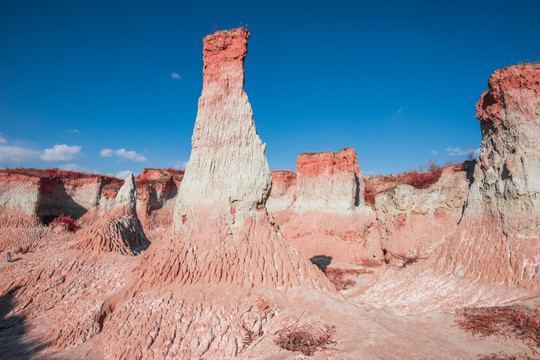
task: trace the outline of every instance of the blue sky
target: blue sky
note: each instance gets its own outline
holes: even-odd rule
[[[425,163],[431,157],[439,162],[464,160],[463,150],[480,147],[481,135],[474,108],[490,76],[495,69],[527,61],[540,61],[540,1],[365,2],[361,1],[251,1],[230,3],[225,1],[45,1],[7,0],[0,3],[0,167],[61,168],[113,174],[128,170],[138,173],[145,167],[180,167],[189,159],[191,139],[202,84],[202,38],[216,27],[227,29],[246,23],[251,34],[247,59],[245,88],[255,113],[255,120],[260,137],[266,144],[270,169],[294,169],[298,153],[355,147],[363,174],[397,173]]]

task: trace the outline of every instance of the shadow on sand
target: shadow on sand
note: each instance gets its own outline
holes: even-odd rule
[[[331,264],[332,258],[331,256],[321,255],[317,255],[309,259],[311,262],[319,267],[319,269],[325,272],[327,266]]]
[[[7,317],[8,313],[14,308],[14,296],[19,287],[16,287],[0,297],[0,359],[10,359],[17,360],[32,359],[41,350],[47,345],[45,344],[39,344],[28,341],[27,336],[28,327],[23,316],[11,316]]]

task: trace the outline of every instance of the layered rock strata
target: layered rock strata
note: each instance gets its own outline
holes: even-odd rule
[[[477,105],[477,117],[480,121],[483,139],[463,217],[455,234],[445,245],[438,266],[442,270],[480,280],[539,289],[540,243],[540,63],[513,66],[495,71],[488,81],[489,88],[482,96]]]
[[[11,227],[30,227],[37,226],[40,222],[37,216],[41,197],[40,189],[42,180],[38,177],[11,173],[4,171],[0,173],[0,228]]]
[[[308,153],[300,154],[297,159],[297,175],[293,176],[291,172],[274,172],[273,177],[276,181],[276,191],[272,190],[270,200],[272,215],[287,241],[305,255],[309,257],[323,255],[331,257],[335,260],[358,264],[380,264],[384,256],[378,239],[378,227],[374,210],[364,205],[364,185],[354,149],[346,148],[336,152]]]
[[[147,232],[151,233],[153,238],[159,237],[162,232],[172,224],[174,206],[175,206],[180,185],[183,179],[184,171],[169,169],[143,169],[141,175],[136,179],[137,191],[137,214]]]
[[[337,152],[305,153],[299,155],[297,159],[297,192],[294,207],[297,212],[318,211],[337,213],[349,213],[359,206],[364,204],[363,193],[363,182],[360,181],[361,177],[360,168],[357,162],[357,156],[353,148],[346,148]]]

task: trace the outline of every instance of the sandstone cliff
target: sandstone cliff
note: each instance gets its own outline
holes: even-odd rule
[[[480,121],[483,139],[463,217],[455,234],[445,245],[439,264],[439,269],[486,282],[495,282],[537,289],[539,285],[540,247],[540,83],[540,64],[526,64],[513,66],[495,71],[489,80],[489,89],[482,96],[477,105],[477,117]]]
[[[382,263],[383,255],[380,243],[375,213],[372,209],[364,205],[364,185],[354,149],[346,148],[337,152],[307,153],[299,155],[297,159],[297,175],[291,172],[275,171],[271,174],[275,180],[269,200],[269,209],[288,243],[308,257],[323,255],[338,261],[359,264],[365,263],[376,264]]]

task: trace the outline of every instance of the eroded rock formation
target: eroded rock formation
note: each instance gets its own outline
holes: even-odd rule
[[[375,202],[374,206],[381,229],[380,234],[382,247],[386,254],[386,261],[398,265],[408,258],[424,259],[430,256],[455,230],[461,218],[470,183],[468,177],[469,172],[460,164],[445,168],[437,182],[426,188],[416,188],[412,185],[400,183],[399,176],[376,176],[367,180],[369,185],[375,195]]]
[[[164,231],[171,226],[173,218],[173,210],[176,203],[180,185],[182,182],[184,172],[180,170],[168,169],[143,169],[141,175],[136,179],[137,191],[137,213],[150,239],[158,239]]]
[[[246,347],[244,340],[245,328],[258,333],[275,313],[274,309],[258,309],[249,293],[274,289],[312,288],[333,291],[333,286],[319,269],[287,245],[271,221],[264,206],[271,186],[271,178],[265,154],[265,148],[256,132],[251,108],[243,87],[244,71],[243,62],[247,52],[248,31],[242,28],[218,32],[204,38],[204,84],[192,141],[192,152],[179,193],[173,228],[147,250],[135,274],[135,281],[110,306],[115,309],[107,316],[103,331],[104,337],[134,338],[133,346],[125,350],[115,342],[107,344],[104,349],[106,356],[113,358],[197,357],[228,358],[236,355]],[[147,334],[151,334],[152,340],[147,342]]]
[[[335,260],[358,264],[365,263],[382,263],[383,255],[379,241],[378,230],[375,213],[372,209],[364,205],[364,185],[354,149],[347,148],[336,152],[308,153],[300,154],[297,159],[297,175],[291,172],[273,172],[273,178],[277,181],[276,192],[273,188],[269,201],[271,213],[288,243],[309,257],[320,255],[329,256]]]
[[[489,80],[489,89],[482,96],[477,105],[477,117],[480,121],[483,139],[463,217],[455,235],[445,246],[439,267],[444,270],[487,282],[495,282],[537,289],[539,285],[540,243],[540,64],[524,64],[496,70]]]
[[[453,324],[452,312],[456,307],[498,305],[538,296],[539,236],[539,136],[540,89],[538,64],[515,66],[495,72],[477,108],[483,134],[482,151],[473,175],[455,166],[445,169],[431,185],[418,188],[403,183],[401,175],[362,179],[354,149],[299,155],[297,172],[269,171],[264,146],[256,132],[251,108],[242,84],[249,32],[241,28],[213,33],[204,39],[204,85],[192,140],[193,151],[184,178],[173,170],[147,169],[136,179],[132,176],[125,180],[47,170],[0,171],[0,258],[5,260],[6,250],[25,243],[32,245],[13,253],[14,261],[0,260],[0,305],[0,354],[28,356],[42,348],[42,357],[114,359],[282,358],[292,356],[274,344],[275,334],[292,322],[312,327],[325,323],[337,325],[335,349],[319,357],[362,358],[371,353],[382,358],[429,358],[438,350],[441,358],[474,358],[479,352],[496,351],[527,352],[521,341],[499,343],[465,336]],[[328,255],[345,267],[334,271],[358,275],[351,288],[337,296],[333,284],[303,256]],[[43,224],[60,212],[74,217],[82,228],[77,231],[52,231]],[[153,231],[152,243],[142,256],[133,256],[149,244],[144,233],[148,228]],[[364,206],[364,185],[369,186],[372,199]]]
[[[360,181],[361,177],[360,168],[357,162],[357,156],[353,148],[346,148],[337,152],[305,153],[299,155],[297,159],[297,170],[298,180],[296,200],[294,205],[296,212],[319,211],[338,213],[350,213],[358,206],[364,204],[363,193],[363,182]]]
[[[83,229],[79,235],[80,241],[78,248],[100,252],[117,252],[126,255],[135,255],[146,249],[150,243],[146,237],[142,226],[137,216],[136,209],[136,190],[134,177],[131,173],[117,194],[114,207],[94,222],[89,226]]]

